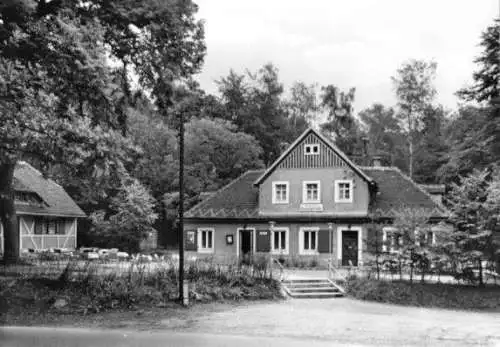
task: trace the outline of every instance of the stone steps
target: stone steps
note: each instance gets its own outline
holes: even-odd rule
[[[340,287],[328,279],[320,278],[315,279],[290,279],[282,282],[284,289],[289,296],[293,298],[333,298],[342,297],[345,295],[345,291]]]

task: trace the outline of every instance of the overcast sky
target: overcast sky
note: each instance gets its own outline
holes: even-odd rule
[[[375,102],[393,105],[395,101],[390,78],[401,63],[411,58],[434,60],[438,63],[436,85],[438,93],[437,101],[450,108],[456,108],[458,99],[452,94],[466,83],[470,83],[474,67],[473,60],[480,50],[478,46],[481,33],[499,13],[499,0],[310,0],[306,1],[288,0],[194,0],[200,6],[198,17],[205,20],[207,54],[202,72],[199,76],[200,86],[209,93],[216,93],[217,89],[214,81],[228,74],[231,68],[238,72],[248,69],[255,71],[267,62],[273,62],[279,69],[281,79],[287,89],[296,80],[323,85],[334,84],[345,91],[351,87],[357,87],[355,111],[359,111]]]

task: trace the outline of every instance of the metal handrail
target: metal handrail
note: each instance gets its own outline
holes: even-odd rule
[[[327,259],[329,277],[329,279],[333,280],[334,278],[334,274],[338,277],[340,277],[343,281],[347,281],[347,278],[344,276],[333,266],[332,261],[331,259]]]
[[[271,266],[272,268],[272,264],[275,263],[279,265],[280,271],[280,281],[283,281],[284,279],[284,268],[282,264],[276,259],[272,257],[271,258]]]

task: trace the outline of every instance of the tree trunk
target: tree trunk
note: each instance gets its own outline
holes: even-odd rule
[[[412,180],[413,178],[413,160],[414,155],[413,140],[413,136],[411,135],[409,135],[409,176]]]
[[[13,182],[15,163],[8,163],[6,164],[0,164],[0,219],[3,224],[4,238],[4,263],[8,264],[17,262],[19,258],[19,239],[17,218],[14,203],[14,197]]]

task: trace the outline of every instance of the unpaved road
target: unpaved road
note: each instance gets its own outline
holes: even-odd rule
[[[198,332],[261,336],[270,336],[316,340],[325,340],[348,344],[362,344],[386,346],[390,345],[399,346],[442,346],[483,345],[500,346],[500,313],[481,313],[436,309],[427,309],[357,301],[346,298],[338,299],[294,299],[285,301],[234,307],[227,310],[219,310],[191,317],[189,323],[181,320],[166,320],[162,322],[164,327],[186,332]]]
[[[360,346],[500,346],[500,312],[474,312],[418,308],[358,301],[346,298],[332,299],[290,299],[285,301],[252,303],[245,305],[218,304],[196,305],[190,309],[176,308],[143,312],[139,315],[132,312],[102,316],[100,320],[69,323],[62,321],[48,325],[57,328],[0,328],[0,346],[178,346],[335,346],[339,345]]]

